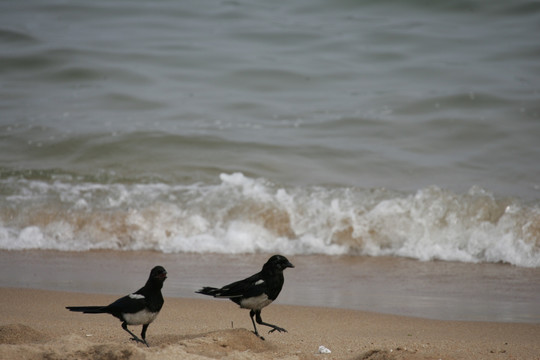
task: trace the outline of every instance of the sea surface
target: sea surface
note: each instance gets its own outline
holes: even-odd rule
[[[526,279],[540,283],[540,20],[540,2],[533,1],[315,0],[265,1],[20,0],[0,2],[0,251],[151,251],[167,254],[266,254],[380,257],[446,264],[456,262],[474,266],[470,270],[496,264],[512,273],[516,268],[533,269]]]

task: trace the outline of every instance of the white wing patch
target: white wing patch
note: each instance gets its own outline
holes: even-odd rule
[[[144,299],[145,297],[143,295],[139,294],[129,294],[129,298],[134,299]]]
[[[261,294],[261,295],[255,297],[247,298],[241,301],[240,305],[243,309],[244,308],[255,310],[260,310],[271,303],[273,301],[267,298],[269,297],[265,294]]]
[[[123,316],[125,321],[130,325],[141,325],[148,324],[154,321],[158,314],[158,312],[151,312],[145,309],[135,313],[124,313]]]
[[[261,279],[257,281],[253,284],[255,285],[259,285],[264,284],[264,280]]]

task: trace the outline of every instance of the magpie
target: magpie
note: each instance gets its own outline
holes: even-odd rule
[[[263,340],[265,339],[258,333],[254,319],[254,316],[258,324],[267,326],[272,328],[269,333],[276,331],[281,332],[288,332],[283,328],[264,322],[261,317],[261,310],[275,300],[281,291],[284,281],[283,271],[287,268],[294,268],[294,266],[286,257],[279,255],[274,255],[265,263],[261,271],[245,279],[232,283],[221,288],[205,287],[195,292],[202,294],[212,296],[218,298],[227,298],[238,304],[241,308],[250,309],[250,317],[254,327],[254,334]]]
[[[132,336],[132,340],[142,343],[149,347],[145,339],[147,329],[150,323],[154,321],[163,306],[164,300],[161,291],[163,284],[167,277],[167,271],[161,266],[155,266],[151,271],[148,279],[145,285],[140,289],[133,293],[123,297],[106,306],[70,306],[65,308],[71,311],[93,314],[104,313],[110,314],[122,321],[122,328]],[[141,334],[142,340],[132,333],[127,327],[129,325],[143,325]]]

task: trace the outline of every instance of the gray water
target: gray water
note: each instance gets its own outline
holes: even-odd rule
[[[310,1],[43,1],[0,1],[0,249],[151,249],[166,252],[266,252],[387,255],[472,262],[503,262],[530,267],[540,266],[540,3],[533,1]]]
[[[168,181],[208,180],[223,172],[238,171],[280,182],[300,184],[331,184],[370,187],[385,186],[409,191],[434,184],[463,192],[476,184],[496,193],[538,200],[540,188],[540,92],[540,4],[530,1],[461,1],[449,3],[419,1],[193,1],[23,1],[2,1],[0,18],[2,171],[53,169],[87,175],[114,169],[118,176],[159,178]]]

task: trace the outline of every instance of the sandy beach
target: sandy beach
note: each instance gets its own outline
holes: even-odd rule
[[[280,1],[50,1],[0,1],[0,109],[0,360],[239,359],[450,360],[540,360],[540,69],[538,65],[540,1]],[[196,292],[203,287],[221,287],[257,274],[272,254],[284,254],[295,267],[286,269],[280,295],[261,312],[263,321],[289,330],[278,334],[260,325],[264,341],[254,334],[249,312],[226,299],[215,299]],[[161,292],[166,304],[145,335],[150,347],[134,342],[112,315],[69,312],[65,306],[104,306],[141,288],[155,265],[164,266],[168,276]],[[129,328],[139,336],[141,325]],[[154,316],[152,311],[134,317]]]
[[[102,305],[115,300],[118,296],[11,288],[0,288],[0,359],[215,359],[219,358],[242,359],[540,359],[540,324],[441,321],[340,309],[295,306],[274,304],[263,311],[263,319],[286,328],[288,333],[268,333],[264,342],[252,333],[248,312],[227,301],[201,299],[167,298],[161,314],[149,328],[147,335],[150,348],[132,342],[122,329],[118,320],[109,315],[86,315],[68,312],[64,307],[70,305]],[[321,345],[331,350],[331,354],[318,354]],[[140,333],[140,327],[132,327],[135,333]]]

